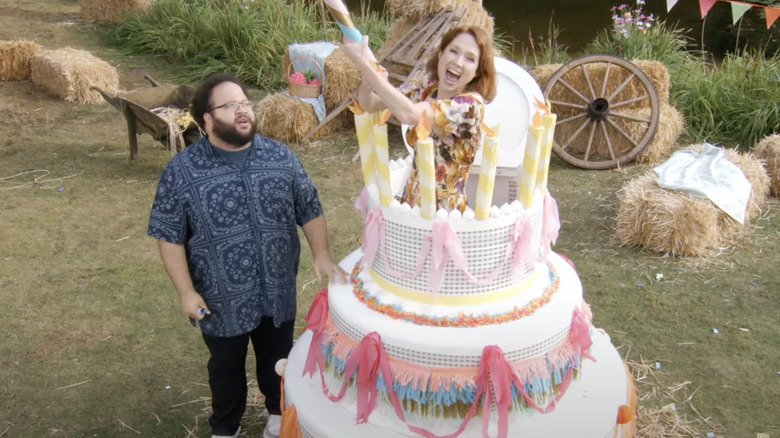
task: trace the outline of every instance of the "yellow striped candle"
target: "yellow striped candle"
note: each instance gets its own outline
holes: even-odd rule
[[[519,199],[527,210],[533,203],[534,192],[536,185],[544,131],[543,126],[531,126],[528,131],[525,151],[520,178],[519,191]]]
[[[354,113],[355,124],[359,148],[359,152],[361,161],[361,168],[365,186],[368,186],[376,182],[375,173],[375,158],[373,136],[374,115],[369,113]]]
[[[374,160],[374,165],[376,172],[376,180],[379,191],[379,199],[381,206],[386,207],[390,206],[392,199],[389,166],[389,151],[387,129],[386,123],[378,123],[378,119],[375,119],[373,126],[373,138],[375,159]],[[382,117],[377,114],[378,117]]]
[[[497,126],[492,129],[485,129],[485,136],[482,149],[483,154],[481,163],[475,203],[475,217],[479,220],[489,219],[492,203],[498,153],[498,143]]]
[[[542,116],[542,125],[544,129],[544,133],[542,139],[541,155],[539,161],[539,167],[537,175],[536,189],[540,190],[543,195],[547,193],[547,185],[551,152],[553,145],[554,131],[557,118],[555,114],[549,113]]]
[[[422,139],[418,139],[416,143],[416,154],[418,173],[420,196],[420,211],[422,219],[433,219],[436,212],[436,191],[434,155],[434,146],[431,137],[427,137]]]

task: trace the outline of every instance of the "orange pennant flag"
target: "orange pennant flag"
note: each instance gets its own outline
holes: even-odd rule
[[[767,6],[764,9],[766,17],[767,29],[769,29],[773,24],[780,16],[780,8],[775,8]]]

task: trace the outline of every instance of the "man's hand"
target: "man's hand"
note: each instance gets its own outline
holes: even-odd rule
[[[180,296],[180,301],[182,313],[186,316],[195,320],[202,320],[206,314],[211,314],[210,310],[203,299],[202,296],[193,290],[193,291],[186,293],[182,293]]]
[[[326,275],[330,279],[335,279],[340,282],[343,283],[347,282],[348,278],[348,274],[336,263],[332,259],[329,253],[324,253],[319,255],[315,255],[313,262],[314,270],[318,281],[322,281],[322,274]]]

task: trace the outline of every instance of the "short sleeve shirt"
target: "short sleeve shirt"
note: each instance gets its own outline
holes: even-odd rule
[[[272,316],[276,325],[296,317],[296,281],[301,246],[296,228],[323,214],[316,188],[293,153],[281,143],[255,135],[243,168],[239,168],[215,152],[205,138],[176,155],[165,168],[160,179],[151,211],[148,234],[157,239],[185,246],[187,261],[195,289],[205,300],[211,311],[201,322],[202,331],[210,336],[229,337],[246,333],[257,327],[263,316]]]
[[[482,96],[475,92],[466,92],[448,99],[435,99],[438,82],[426,77],[407,82],[399,89],[414,102],[429,101],[433,114],[431,138],[434,145],[437,207],[448,210],[459,209],[462,213],[466,208],[465,186],[474,158],[482,143],[481,125],[484,117],[484,102]],[[415,161],[401,201],[414,205],[419,205],[419,181]],[[416,130],[410,128],[407,132],[407,143],[416,148]]]

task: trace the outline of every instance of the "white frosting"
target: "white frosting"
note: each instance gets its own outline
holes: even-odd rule
[[[548,303],[531,315],[509,322],[472,327],[440,327],[417,325],[408,321],[395,319],[367,308],[352,292],[352,285],[332,282],[329,286],[328,298],[331,318],[340,331],[356,341],[360,341],[365,335],[374,331],[380,334],[389,356],[432,367],[455,367],[478,366],[486,342],[497,345],[503,350],[507,360],[513,361],[540,356],[566,340],[570,329],[573,311],[582,305],[582,290],[580,282],[572,267],[556,254],[549,259],[560,277],[559,289]],[[531,288],[525,293],[516,295],[495,303],[462,307],[447,307],[410,302],[379,290],[372,284],[366,288],[384,300],[391,300],[401,308],[421,315],[438,316],[457,316],[461,311],[475,315],[505,313],[515,306],[522,307],[532,299],[539,296],[549,284],[548,270],[545,266]],[[361,255],[356,250],[341,262],[342,267],[349,272]]]

